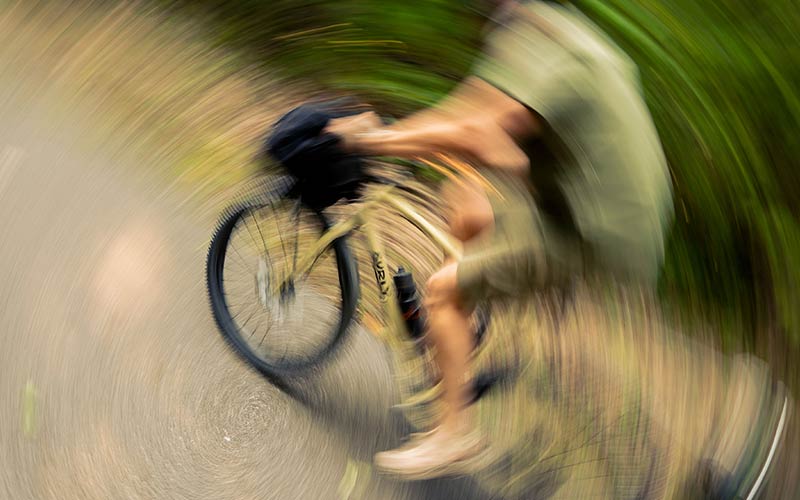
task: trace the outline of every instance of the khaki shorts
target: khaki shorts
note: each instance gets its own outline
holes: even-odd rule
[[[512,297],[567,283],[579,267],[578,262],[582,260],[581,246],[569,238],[560,237],[557,228],[542,215],[522,182],[498,177],[491,177],[492,184],[498,187],[499,196],[488,196],[493,207],[495,224],[491,235],[481,243],[468,245],[457,271],[458,288],[464,305],[470,307],[483,300],[505,296]]]

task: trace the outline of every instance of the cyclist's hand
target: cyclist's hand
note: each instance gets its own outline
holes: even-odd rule
[[[375,112],[371,111],[360,114],[336,119],[330,121],[325,130],[326,132],[334,134],[341,138],[345,149],[353,149],[355,135],[377,130],[383,126],[380,118]]]

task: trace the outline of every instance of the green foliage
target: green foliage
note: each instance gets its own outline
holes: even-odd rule
[[[246,48],[256,62],[285,77],[312,81],[321,88],[362,96],[388,112],[399,113],[439,99],[468,69],[479,41],[480,16],[468,8],[469,2],[438,0],[409,3],[403,0],[343,0],[335,1],[309,0],[211,0],[195,1],[183,0],[169,5],[211,19],[212,39],[219,44]]]
[[[688,304],[707,306],[746,325],[778,325],[795,343],[800,342],[800,180],[795,165],[800,155],[800,96],[800,65],[796,64],[800,48],[800,13],[791,0],[699,2],[695,0],[574,0],[577,7],[598,24],[639,64],[646,96],[666,150],[675,186],[676,216],[662,288],[671,297],[680,297]],[[404,0],[204,0],[177,4],[211,17],[216,41],[247,48],[255,61],[285,77],[314,82],[318,87],[362,96],[386,112],[400,114],[435,101],[466,73],[479,47],[483,17],[469,7],[487,7],[479,1],[433,0],[412,3]]]

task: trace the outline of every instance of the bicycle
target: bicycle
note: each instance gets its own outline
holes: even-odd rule
[[[372,175],[364,180],[363,196],[354,203],[347,204],[355,210],[333,224],[324,210],[311,208],[292,192],[294,186],[290,178],[280,178],[225,212],[212,239],[207,260],[207,282],[212,311],[220,330],[242,357],[279,387],[287,389],[287,380],[322,363],[342,342],[355,316],[360,297],[357,265],[347,240],[356,230],[364,235],[380,300],[381,312],[386,320],[386,327],[379,336],[406,366],[397,377],[406,381],[404,392],[408,397],[399,407],[406,410],[435,401],[438,388],[430,380],[421,364],[426,362],[419,349],[420,342],[411,336],[397,300],[397,291],[388,267],[384,245],[375,221],[375,211],[387,207],[415,226],[449,259],[461,259],[460,243],[421,214],[401,194],[423,200],[429,196],[410,183]],[[250,285],[229,286],[232,275],[246,262],[252,262]],[[236,291],[249,295],[259,305],[241,310],[229,297]],[[482,338],[488,323],[488,310],[482,310],[478,316],[476,332]],[[494,382],[481,377],[475,384],[476,399]],[[238,246],[234,242],[237,233],[246,241]]]

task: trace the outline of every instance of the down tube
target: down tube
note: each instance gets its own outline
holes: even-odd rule
[[[389,270],[385,260],[385,256],[382,243],[375,229],[371,223],[367,222],[362,227],[371,256],[374,273],[380,293],[381,305],[386,315],[388,331],[386,339],[391,345],[400,342],[400,337],[405,327],[400,310],[395,298],[396,294],[392,278],[389,275]]]

